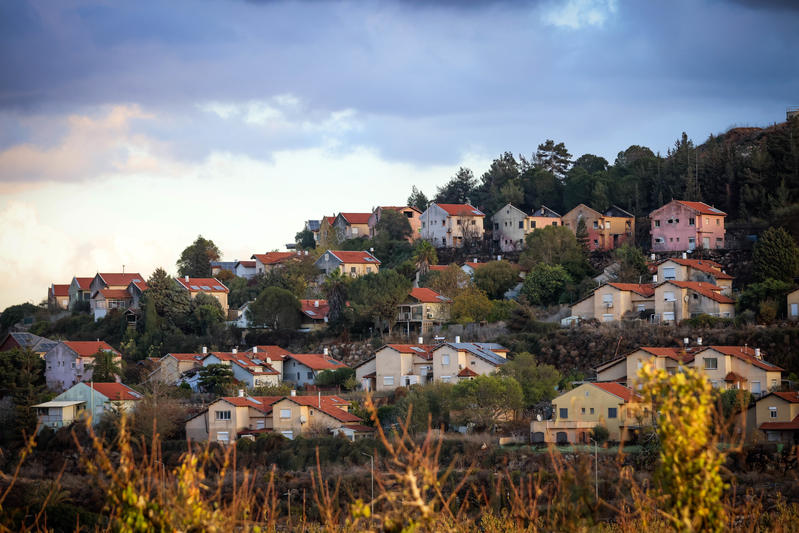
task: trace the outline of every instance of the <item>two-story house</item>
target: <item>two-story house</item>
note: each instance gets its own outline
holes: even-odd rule
[[[54,428],[62,427],[91,414],[93,426],[97,424],[102,420],[103,414],[107,412],[120,413],[132,410],[137,402],[143,398],[142,394],[121,383],[106,383],[82,382],[74,385],[48,402],[34,406],[39,412],[39,420],[42,425]]]
[[[373,255],[367,251],[349,251],[327,250],[315,261],[315,265],[324,275],[328,275],[338,269],[343,275],[353,277],[358,277],[379,271],[381,262]]]
[[[183,374],[191,370],[197,369],[203,366],[202,361],[207,354],[193,353],[168,353],[160,359],[156,368],[149,376],[150,380],[171,384],[175,384],[179,382]]]
[[[127,291],[129,294],[131,299],[130,304],[130,309],[136,310],[140,308],[140,302],[144,293],[148,288],[148,284],[144,281],[138,280],[134,280],[127,286]]]
[[[584,220],[588,236],[588,245],[590,250],[613,250],[626,242],[633,243],[635,234],[635,216],[617,206],[611,207],[602,214],[584,204],[580,204],[562,216],[562,223],[576,234],[580,220]]]
[[[280,252],[274,251],[263,254],[252,254],[251,259],[255,261],[255,275],[264,274],[289,261],[296,260],[299,256],[297,252]]]
[[[258,273],[257,264],[256,260],[245,260],[241,261],[237,261],[234,266],[233,271],[234,275],[246,279],[252,279]]]
[[[292,354],[286,355],[283,364],[283,380],[294,384],[299,387],[307,385],[313,385],[317,376],[324,371],[345,368],[345,364],[331,357],[326,354]]]
[[[485,215],[478,209],[468,204],[445,204],[431,203],[421,216],[421,237],[429,241],[436,247],[462,247],[465,242],[473,241],[475,242],[482,241],[484,232],[483,222]]]
[[[533,211],[531,216],[527,220],[527,224],[530,230],[541,229],[548,226],[558,226],[562,225],[562,220],[561,215],[544,205],[543,205],[538,209]]]
[[[521,250],[524,246],[524,240],[526,235],[533,230],[529,226],[527,213],[509,203],[504,206],[491,217],[493,226],[492,237],[495,244],[503,251],[510,251]]]
[[[109,311],[116,310],[124,310],[130,308],[132,301],[132,297],[127,289],[101,289],[94,292],[90,300],[90,309],[93,314],[95,322],[105,317]]]
[[[225,316],[228,316],[228,297],[229,289],[221,282],[215,278],[193,278],[187,276],[183,277],[175,278],[179,287],[189,292],[192,299],[197,297],[198,294],[204,294],[215,297],[221,306]]]
[[[455,342],[449,342],[438,345],[433,351],[433,380],[448,383],[452,383],[482,375],[491,374],[506,362],[508,349],[499,344],[493,343],[460,343],[460,337],[456,337]]]
[[[350,239],[369,236],[369,219],[372,213],[347,213],[341,212],[336,217],[333,223],[333,228],[336,233],[339,242]]]
[[[694,281],[712,284],[720,287],[721,293],[730,296],[732,292],[732,284],[734,277],[724,272],[722,264],[706,259],[688,259],[684,254],[682,258],[671,258],[661,261],[657,266],[657,281]]]
[[[47,301],[49,309],[60,310],[64,310],[69,308],[69,292],[70,284],[52,284],[48,289]]]
[[[604,383],[585,383],[553,399],[553,416],[551,420],[531,422],[531,439],[533,443],[582,444],[589,444],[592,430],[597,426],[604,426],[609,431],[609,440],[615,442],[627,442],[633,439],[637,431],[644,426],[651,424],[651,416],[649,408],[635,391],[618,383],[608,382]]]
[[[723,293],[723,288],[710,283],[691,281],[675,281],[662,282],[655,287],[655,312],[653,320],[663,323],[677,323],[683,320],[701,315],[709,315],[714,317],[731,318],[735,317],[735,301]]]
[[[76,305],[84,303],[88,307],[91,296],[91,285],[94,278],[92,277],[73,277],[69,287],[69,309],[74,309]]]
[[[746,439],[749,443],[764,440],[770,442],[781,442],[793,445],[799,444],[799,391],[774,391],[763,396],[752,406],[746,412]]]
[[[605,363],[596,368],[597,381],[611,381],[623,383],[635,389],[640,387],[638,372],[645,364],[674,373],[682,366],[696,369],[705,375],[714,387],[725,389],[744,389],[755,395],[759,395],[768,390],[773,390],[780,386],[782,368],[766,361],[760,349],[746,346],[722,346],[718,345],[678,347],[641,347],[628,354]]]
[[[617,283],[606,283],[596,289],[590,294],[571,306],[571,315],[583,319],[595,319],[605,322],[612,322],[621,320],[625,315],[637,317],[646,312],[655,310],[655,286],[651,284]]]
[[[142,281],[145,279],[138,273],[97,273],[90,283],[90,291],[92,295],[96,292],[103,289],[126,290],[130,283],[134,281]]]
[[[231,352],[211,352],[202,358],[202,366],[218,364],[230,366],[234,379],[249,388],[279,385],[281,373],[272,366],[272,360],[269,355],[258,352],[256,346],[256,352],[240,352],[235,349]]]
[[[116,362],[121,364],[121,354],[115,350],[104,341],[61,341],[45,353],[45,377],[48,388],[55,391],[62,391],[81,381],[91,381],[93,372],[94,356],[102,351],[111,352]]]
[[[436,325],[441,325],[449,321],[452,300],[429,288],[412,288],[405,301],[398,306],[398,312],[397,321],[400,326],[404,325],[408,335],[412,332],[425,333],[430,331]]]
[[[431,381],[433,376],[433,369],[432,365],[434,345],[424,345],[420,336],[418,344],[387,344],[377,350],[374,355],[355,367],[357,379],[363,389],[369,391],[378,391],[393,390],[398,387],[419,384],[425,384]]]
[[[724,248],[725,238],[725,213],[703,202],[674,200],[651,212],[649,216],[651,223],[651,239],[653,251],[680,251],[693,250],[699,247],[706,249]]]
[[[405,216],[411,228],[411,234],[408,238],[409,242],[419,238],[421,226],[421,211],[415,207],[411,206],[379,206],[373,210],[368,221],[369,237],[374,238],[377,233],[377,225],[384,211],[392,211],[397,212]]]

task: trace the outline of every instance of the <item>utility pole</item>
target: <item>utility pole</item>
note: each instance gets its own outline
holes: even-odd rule
[[[598,443],[595,439],[588,437],[595,445],[595,498],[598,503]]]

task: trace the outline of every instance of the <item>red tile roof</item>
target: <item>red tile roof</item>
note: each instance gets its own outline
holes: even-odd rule
[[[740,383],[747,381],[747,379],[734,372],[728,372],[724,379],[725,382]]]
[[[94,297],[99,293],[104,299],[109,300],[125,300],[133,298],[126,289],[101,289],[95,292]]]
[[[109,286],[125,286],[129,285],[131,281],[145,279],[138,273],[99,273],[98,276]]]
[[[450,204],[436,203],[436,205],[443,209],[451,216],[473,216],[484,217],[484,214],[473,206],[469,204]]]
[[[92,357],[100,351],[110,351],[117,355],[121,355],[104,341],[62,341],[63,343],[81,357]]]
[[[652,297],[654,294],[654,284],[645,284],[623,283],[609,283],[607,284],[619,290],[624,291],[634,292],[644,297]]]
[[[323,370],[345,368],[345,364],[330,357],[322,354],[291,354],[286,356],[286,358],[291,358],[313,370]]]
[[[221,292],[228,293],[229,289],[221,282],[215,278],[188,278],[187,282],[185,277],[175,278],[181,286],[191,292]]]
[[[702,214],[720,216],[726,216],[726,213],[723,212],[703,202],[675,200],[679,203]]]
[[[434,271],[443,271],[447,269],[450,265],[429,265],[429,270]]]
[[[488,263],[470,262],[467,261],[463,264],[470,267],[475,270],[482,267],[486,265]]]
[[[434,345],[412,344],[387,344],[386,346],[400,353],[416,355],[427,360],[432,360],[433,356],[432,352],[437,347]]]
[[[307,316],[315,320],[322,320],[329,314],[329,306],[327,300],[323,300],[319,299],[315,300],[309,299],[302,299],[300,300],[302,312]],[[318,301],[318,306],[314,303]]]
[[[764,430],[770,430],[774,431],[783,430],[799,430],[799,414],[792,421],[788,422],[766,422],[761,424],[759,429]]]
[[[92,277],[76,277],[74,278],[77,282],[78,286],[80,290],[89,290],[90,288],[91,282],[95,279]]]
[[[285,398],[287,399],[301,405],[311,407],[317,409],[334,418],[342,422],[353,422],[355,423],[362,422],[361,418],[338,407],[341,403],[336,404],[337,397],[331,397],[321,396],[321,404],[319,396],[290,396]]]
[[[479,375],[474,371],[468,367],[466,367],[460,371],[457,375],[459,377],[475,377]]]
[[[597,382],[591,384],[607,392],[615,395],[627,402],[640,400],[641,397],[637,394],[632,389],[615,382]]]
[[[86,384],[110,400],[115,401],[134,400],[140,400],[143,395],[121,383],[102,383],[95,382]]]
[[[781,372],[785,369],[767,362],[762,359],[766,355],[763,351],[759,360],[755,355],[755,349],[747,346],[726,346],[712,345],[705,348],[710,348],[720,353],[734,357],[735,357],[767,371]]]
[[[722,265],[713,261],[700,259],[693,259],[671,258],[663,261],[664,262],[671,261],[680,265],[689,267],[712,275],[718,279],[734,279],[734,277],[721,271]]]
[[[375,264],[379,265],[381,262],[369,252],[365,251],[339,251],[329,250],[328,252],[345,264]]]
[[[141,291],[145,291],[149,288],[147,283],[145,281],[137,280],[133,280],[130,284],[136,287]]]
[[[681,288],[685,288],[691,290],[715,301],[721,303],[734,304],[734,300],[720,293],[722,288],[710,283],[690,281],[677,281],[671,280],[664,283],[670,283]]]
[[[799,403],[799,391],[788,391],[782,392],[776,391],[771,393],[790,403]]]
[[[345,213],[343,212],[338,214],[349,224],[367,224],[372,213]]]
[[[291,352],[288,351],[277,345],[258,345],[251,348],[247,352],[249,356],[265,361],[266,357],[268,357],[273,360],[284,360],[287,355],[291,355]]]
[[[327,220],[328,224],[332,225],[335,221],[336,217],[334,216],[326,216],[322,218],[326,220]]]
[[[169,353],[164,356],[165,358],[170,356],[180,361],[194,361],[199,362],[203,358],[204,358],[203,354],[191,353]]]
[[[265,265],[271,265],[280,263],[290,259],[298,257],[298,254],[295,252],[269,252],[265,254],[253,254],[251,258],[256,260],[260,262]]]
[[[238,262],[237,265],[241,265],[246,268],[255,268],[256,266],[256,261],[243,260]]]
[[[55,297],[65,297],[69,295],[69,290],[70,284],[52,284],[50,291]]]
[[[413,288],[409,294],[412,297],[422,303],[446,303],[450,302],[450,299],[429,288]]]

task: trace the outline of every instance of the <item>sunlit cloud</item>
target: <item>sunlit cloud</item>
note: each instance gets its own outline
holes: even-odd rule
[[[546,24],[573,29],[578,29],[589,26],[602,27],[609,18],[617,12],[617,4],[616,0],[562,0],[545,4],[542,9],[542,19]]]

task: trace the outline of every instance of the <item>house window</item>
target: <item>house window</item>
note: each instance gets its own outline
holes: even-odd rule
[[[459,219],[456,220],[456,225],[462,225],[462,221]]]
[[[281,431],[281,433],[282,435],[290,440],[294,439],[293,438],[293,431],[291,430],[283,430],[285,431]]]
[[[705,221],[705,225],[709,225],[709,218],[706,218]]]
[[[605,307],[612,307],[613,303],[613,295],[611,294],[606,294],[602,296],[602,300]]]
[[[769,414],[770,418],[777,418],[777,407],[769,407]]]
[[[494,223],[494,229],[497,230],[498,230],[499,226],[498,223]]]
[[[475,225],[475,221],[473,219],[470,223],[470,225]]]
[[[717,218],[716,220],[716,224],[717,226],[720,225],[720,219]]]
[[[639,312],[643,312],[647,309],[646,308],[645,304],[637,304],[637,311]]]
[[[280,418],[283,419],[287,419],[291,418],[291,409],[280,409]]]
[[[611,322],[615,320],[615,316],[612,314],[603,314],[603,322]]]
[[[530,227],[531,229],[535,229],[536,227],[536,221],[531,221],[530,223]]]
[[[384,376],[384,385],[389,386],[393,386],[394,384],[394,376]]]
[[[351,268],[350,266],[350,272],[351,274],[355,274],[356,272],[356,267],[352,266]]]
[[[599,227],[598,222],[596,221],[593,222],[593,227],[594,229],[598,229]]]
[[[352,228],[352,235],[353,235],[357,236],[358,234],[358,228]]]
[[[666,321],[674,321],[675,317],[675,316],[674,312],[664,312],[663,315],[663,320]]]
[[[589,413],[593,415],[594,413],[594,408],[592,407],[590,408],[589,409]]]
[[[660,220],[655,220],[654,223],[655,227],[660,227]]]
[[[426,227],[426,222],[424,221],[423,220],[421,225],[423,229],[424,228]]]
[[[670,291],[666,291],[668,292],[664,292],[664,300],[668,302],[673,302],[675,301],[675,297],[674,292]]]
[[[217,432],[217,441],[220,443],[224,444],[228,444],[229,442],[229,432]]]
[[[313,371],[309,371],[308,373],[307,371],[307,379],[313,379],[314,377]]]
[[[215,419],[218,420],[231,420],[231,411],[227,410],[229,411],[216,411],[215,414]]]
[[[559,418],[564,419],[568,419],[568,408],[559,408]]]
[[[449,383],[451,380],[451,376],[447,376],[442,376],[441,381],[445,383]]]
[[[612,407],[608,408],[608,417],[609,419],[613,419],[617,418],[617,408],[615,407]]]
[[[771,382],[771,387],[769,387],[773,390],[777,388],[777,381],[776,379],[772,379]]]
[[[371,266],[367,266],[366,268],[366,272],[369,273],[373,272],[372,271],[372,267]]]
[[[444,366],[448,366],[450,363],[450,356],[448,355],[442,355],[441,364]]]
[[[704,366],[705,370],[714,370],[718,369],[718,362],[717,358],[704,358]]]
[[[581,409],[581,414],[585,414],[586,410],[586,408],[584,407],[582,408]]]
[[[519,229],[524,229],[524,223],[523,221],[519,221],[518,226]]]
[[[693,217],[689,217],[689,226],[695,226],[695,218]]]

